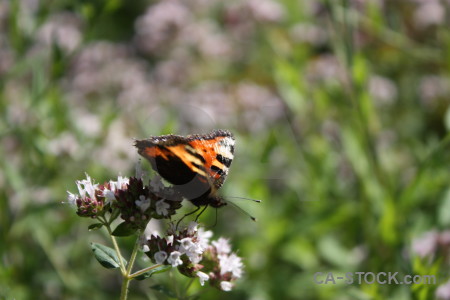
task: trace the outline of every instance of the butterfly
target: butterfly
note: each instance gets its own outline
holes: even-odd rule
[[[221,188],[228,174],[229,169],[233,159],[235,140],[231,132],[227,130],[215,130],[208,134],[202,135],[195,134],[186,136],[170,135],[154,136],[144,140],[135,140],[135,146],[138,150],[138,153],[149,161],[153,169],[163,178],[173,185],[176,190],[185,198],[199,208],[202,206],[211,206],[217,208],[227,204],[222,198],[217,195],[217,191]]]

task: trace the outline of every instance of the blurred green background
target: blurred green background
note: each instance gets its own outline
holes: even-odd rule
[[[448,264],[450,213],[450,100],[450,2],[435,0],[376,1],[262,0],[221,1],[215,0],[174,0],[150,1],[0,0],[0,299],[117,299],[120,292],[120,274],[101,267],[92,256],[89,242],[110,243],[103,232],[86,232],[92,221],[75,216],[74,209],[65,204],[66,190],[76,191],[75,181],[88,173],[98,182],[133,175],[138,156],[132,140],[152,135],[204,133],[216,128],[230,129],[237,138],[235,158],[228,178],[222,190],[223,195],[262,199],[262,205],[238,201],[239,205],[259,219],[256,224],[230,206],[220,209],[214,237],[227,236],[246,265],[245,276],[229,294],[194,283],[189,294],[202,293],[199,299],[449,299]],[[314,284],[313,275],[317,272],[340,274],[357,271],[436,275],[436,285],[345,284],[341,279],[334,284]],[[132,284],[130,299],[167,299],[165,295],[149,288],[152,284],[171,284],[173,277],[182,287],[188,281],[175,272]],[[208,226],[214,223],[216,213],[211,208],[200,220]],[[126,239],[119,242],[128,250],[133,241]],[[141,267],[149,263],[139,260]]]

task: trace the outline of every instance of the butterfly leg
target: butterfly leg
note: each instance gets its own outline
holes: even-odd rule
[[[178,230],[178,226],[181,221],[186,217],[195,213],[201,209],[201,206],[197,206],[197,208],[193,211],[186,214],[182,217],[181,217],[179,221],[177,222],[176,227]],[[195,219],[197,222],[198,217],[197,215],[197,218]],[[203,211],[200,213],[201,214]]]
[[[196,223],[201,214],[205,211],[208,206],[209,205],[205,205],[205,206],[197,216],[196,216],[195,221]]]

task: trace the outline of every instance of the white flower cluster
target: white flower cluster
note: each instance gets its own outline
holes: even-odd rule
[[[212,247],[214,247],[214,250],[217,255],[219,261],[220,271],[220,276],[222,277],[231,274],[231,279],[235,280],[236,279],[241,277],[243,273],[243,266],[242,259],[234,253],[231,253],[231,247],[228,239],[220,238],[216,241],[212,241]],[[221,280],[220,283],[220,288],[225,291],[230,291],[233,286],[232,282],[229,280]]]
[[[115,200],[115,192],[120,189],[124,190],[125,188],[126,190],[128,183],[129,185],[129,178],[120,176],[119,175],[117,181],[109,181],[109,188],[105,188],[103,192],[103,196],[105,197],[107,201],[110,201]]]
[[[193,265],[193,273],[189,273],[198,277],[202,287],[206,281],[211,281],[211,284],[225,291],[230,291],[233,286],[232,282],[241,277],[243,272],[243,264],[241,258],[231,251],[231,247],[228,239],[223,238],[210,242],[213,233],[199,228],[197,222],[191,222],[185,230],[179,236],[171,234],[165,238],[158,237],[153,240],[154,244],[158,240],[165,240],[166,248],[152,253],[154,261],[158,264],[169,264],[173,267],[178,267],[188,262]],[[149,247],[144,245],[145,252],[149,251]],[[206,266],[217,266],[209,270]],[[152,239],[149,239],[150,244]]]
[[[213,232],[198,227],[198,223],[191,222],[180,231],[174,224],[163,237],[156,234],[141,239],[142,249],[153,262],[177,267],[180,273],[189,277],[198,277],[201,285],[208,281],[211,285],[224,291],[230,291],[233,287],[234,281],[242,276],[243,270],[243,264],[241,258],[231,251],[229,240],[222,238],[212,241]],[[87,173],[86,178],[76,182],[79,195],[68,192],[68,201],[78,207],[77,212],[78,216],[96,218],[114,209],[119,209],[121,218],[133,228],[145,229],[149,219],[157,215],[162,217],[171,215],[175,209],[179,208],[179,202],[172,202],[153,193],[148,187],[143,185],[142,178],[128,178],[119,176],[116,182],[112,180],[103,184],[96,184]],[[156,179],[153,184],[165,189]]]
[[[180,239],[175,240],[178,242],[175,246],[175,251],[170,252],[170,254],[164,251],[159,251],[154,254],[154,258],[157,264],[162,264],[166,261],[174,267],[184,264],[180,257],[185,254],[194,265],[200,262],[202,258],[202,254],[206,248],[209,242],[209,238],[213,235],[211,231],[205,231],[197,229],[198,224],[195,222],[190,222],[187,230],[188,234],[193,235],[197,232],[197,237],[187,237]],[[174,246],[174,235],[169,235],[166,239],[168,246]]]
[[[158,200],[160,201],[156,202],[156,213],[159,215],[167,216],[169,212],[168,211],[169,207],[170,209],[170,205],[163,200]]]
[[[146,210],[150,207],[151,203],[151,199],[146,197],[145,195],[141,195],[140,194],[139,199],[138,198],[135,202],[136,206],[141,210],[141,212],[145,213]]]
[[[95,199],[96,198],[95,193],[96,188],[97,190],[98,184],[93,184],[91,177],[87,174],[86,173],[86,179],[84,180],[75,181],[78,189],[79,195],[72,194],[71,192],[67,191],[68,193],[68,202],[73,205],[76,205],[76,202],[77,198],[84,198],[87,196],[91,198],[91,199]]]
[[[78,189],[78,195],[72,193],[67,190],[68,196],[68,202],[73,205],[76,205],[76,200],[79,198],[83,198],[88,197],[95,201],[96,197],[95,191],[99,188],[99,184],[94,184],[90,176],[86,173],[86,179],[75,181]],[[106,201],[111,201],[115,199],[114,194],[116,190],[123,189],[127,189],[127,185],[129,182],[129,178],[120,176],[119,175],[117,181],[111,181],[107,184],[103,185],[102,196],[105,197]]]

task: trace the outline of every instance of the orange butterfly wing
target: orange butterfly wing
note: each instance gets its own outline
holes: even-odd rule
[[[211,133],[206,135],[192,135],[185,137],[173,135],[167,135],[152,137],[146,140],[137,140],[135,145],[138,149],[138,153],[149,160],[153,169],[169,182],[178,186],[182,193],[189,199],[206,197],[214,194],[223,185],[233,158],[235,140],[233,136],[229,131],[223,130],[216,130]]]

